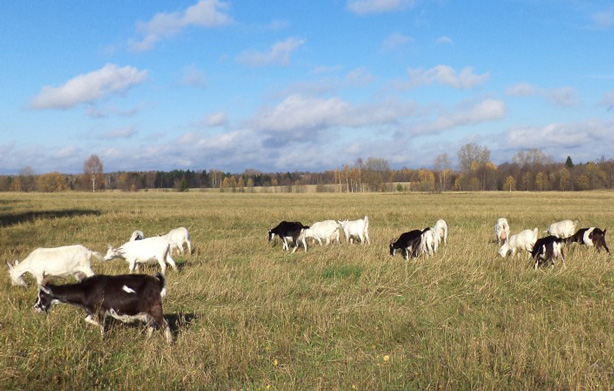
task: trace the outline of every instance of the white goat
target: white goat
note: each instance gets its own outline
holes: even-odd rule
[[[433,228],[425,228],[422,232],[421,236],[420,247],[420,254],[433,255],[436,250],[434,242],[435,244],[437,234]]]
[[[533,247],[537,239],[538,231],[538,227],[533,230],[524,230],[514,235],[511,235],[507,241],[501,246],[498,252],[501,257],[506,257],[510,251],[513,258],[518,250],[523,250],[527,251],[528,256],[530,257]]]
[[[369,220],[367,215],[363,219],[348,221],[347,219],[343,221],[337,221],[340,227],[344,232],[345,238],[350,244],[353,243],[353,238],[357,237],[363,245],[366,241],[369,245],[370,243],[368,232]]]
[[[339,225],[337,221],[333,220],[324,220],[326,221],[317,222],[310,225],[310,227],[304,230],[304,234],[305,238],[312,238],[316,240],[321,246],[324,239],[327,245],[332,241],[336,240],[338,245],[340,241]]]
[[[82,245],[72,245],[52,248],[38,248],[31,252],[21,263],[17,259],[12,266],[8,261],[9,273],[13,285],[28,286],[23,279],[23,274],[28,273],[32,274],[40,286],[47,277],[62,277],[73,276],[79,280],[84,276],[87,277],[94,275],[90,265],[91,256],[101,259],[102,255],[100,253],[91,251]]]
[[[507,241],[510,235],[510,230],[508,222],[506,218],[499,218],[496,222],[494,228],[497,244],[501,245]]]
[[[161,236],[168,239],[171,243],[171,250],[178,249],[182,255],[184,252],[184,244],[187,244],[188,254],[192,253],[190,237],[188,230],[184,227],[180,227],[171,230],[167,234]]]
[[[566,238],[573,236],[576,231],[576,227],[578,223],[578,221],[565,220],[557,222],[551,224],[546,231],[550,235],[565,239]]]
[[[165,274],[167,262],[174,270],[178,270],[171,256],[171,243],[166,237],[152,237],[139,240],[126,242],[118,248],[114,248],[110,245],[103,261],[108,261],[117,258],[124,258],[129,264],[129,270],[131,274],[135,269],[138,273],[138,264],[150,262],[155,260],[159,263],[162,274]]]
[[[433,232],[433,250],[436,252],[440,243],[443,237],[444,244],[448,245],[447,244],[447,240],[448,228],[447,224],[444,219],[439,219],[432,228]]]

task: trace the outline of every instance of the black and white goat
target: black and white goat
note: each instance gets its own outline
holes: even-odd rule
[[[531,255],[534,261],[534,269],[536,270],[540,264],[550,264],[553,268],[555,264],[554,259],[560,259],[564,267],[566,267],[565,262],[565,258],[563,248],[563,244],[565,243],[565,239],[552,235],[551,235],[538,239],[535,243],[531,252]]]
[[[424,230],[414,230],[401,234],[399,238],[396,241],[392,240],[389,246],[391,256],[395,256],[396,250],[401,250],[402,252],[403,259],[408,260],[411,253],[412,258],[419,256],[422,250],[422,244],[423,234],[428,228]]]
[[[33,308],[36,313],[47,313],[54,304],[62,303],[74,305],[85,309],[88,314],[85,320],[89,323],[100,327],[102,337],[104,337],[105,327],[105,320],[108,315],[125,323],[130,323],[138,320],[145,321],[148,327],[148,337],[151,337],[154,328],[164,327],[164,332],[167,342],[172,342],[172,336],[167,323],[163,317],[162,301],[166,293],[164,276],[158,272],[155,277],[141,274],[129,275],[95,275],[84,279],[78,283],[62,285],[39,285],[38,296]]]
[[[294,222],[282,221],[275,227],[268,230],[268,239],[270,243],[277,236],[281,238],[283,250],[289,250],[288,239],[292,239],[294,246],[292,253],[295,252],[301,242],[303,245],[306,252],[307,248],[304,230],[309,229],[309,226],[305,226],[299,222]]]
[[[589,228],[582,228],[578,230],[575,234],[566,239],[566,243],[577,243],[586,245],[592,247],[594,246],[599,252],[603,246],[609,255],[610,252],[605,240],[607,229],[602,230],[600,228],[592,227]]]

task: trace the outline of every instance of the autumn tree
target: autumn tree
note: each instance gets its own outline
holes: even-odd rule
[[[83,178],[82,183],[91,183],[93,192],[102,187],[103,183],[103,166],[102,162],[96,154],[92,154],[84,163],[83,170]]]
[[[19,174],[15,181],[13,181],[13,190],[18,191],[30,192],[36,190],[36,183],[35,172],[31,167],[27,166],[19,171]]]
[[[442,192],[446,190],[447,181],[449,178],[451,170],[451,163],[447,153],[443,153],[436,156],[436,157],[433,163],[434,170],[439,173],[439,181],[440,189]]]
[[[474,143],[470,143],[462,146],[457,153],[458,157],[459,165],[462,171],[469,171],[482,165],[490,161],[490,152],[488,148],[480,146]]]
[[[367,184],[372,191],[384,191],[386,186],[384,185],[390,180],[391,172],[388,161],[381,158],[368,158],[363,167],[362,171],[363,183]]]
[[[516,189],[516,182],[513,176],[511,175],[510,174],[507,178],[507,179],[504,186],[504,190],[512,191]]]
[[[68,187],[66,179],[63,175],[58,172],[54,172],[46,174],[39,175],[37,179],[37,189],[42,192],[59,192],[67,190]]]
[[[524,168],[533,168],[539,165],[546,165],[554,163],[554,159],[539,149],[535,148],[531,148],[531,149],[520,151],[515,154],[513,158],[513,162]]]

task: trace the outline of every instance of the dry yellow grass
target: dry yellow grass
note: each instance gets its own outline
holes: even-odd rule
[[[608,228],[614,220],[614,193],[316,194],[143,193],[0,194],[0,255],[6,261],[23,258],[35,248],[80,243],[93,250],[105,252],[107,245],[124,243],[135,228],[153,236],[183,224],[190,230],[195,250],[191,256],[175,256],[181,271],[167,273],[168,294],[164,309],[177,341],[168,347],[159,333],[147,341],[143,327],[112,323],[103,342],[97,329],[83,322],[84,312],[76,307],[55,306],[48,316],[37,316],[30,309],[37,293],[32,279],[28,288],[12,287],[6,272],[0,282],[0,342],[0,389],[44,389],[291,390],[536,389],[565,390],[610,389],[614,384],[614,337],[611,331],[614,276],[610,255],[575,246],[568,248],[568,267],[534,271],[524,254],[513,259],[498,259],[493,229],[495,218],[507,216],[513,232],[538,226],[542,232],[549,223],[565,218],[578,219],[581,225]],[[266,229],[282,220],[297,220],[307,224],[324,219],[360,218],[369,214],[371,245],[311,246],[309,251],[290,254],[267,242]],[[431,225],[441,217],[449,223],[449,242],[434,257],[405,261],[388,256],[388,241],[405,231]],[[129,270],[123,260],[92,263],[96,273],[119,274]],[[153,265],[144,272],[153,273],[158,269]]]

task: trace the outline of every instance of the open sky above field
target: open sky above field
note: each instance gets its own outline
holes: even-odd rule
[[[561,162],[569,155],[575,163],[613,157],[614,135],[614,4],[610,1],[545,0],[459,1],[442,0],[218,1],[56,1],[6,1],[0,14],[0,80],[0,173],[14,174],[29,165],[37,174],[49,172],[80,173],[88,156],[98,154],[106,171],[129,170],[218,169],[237,173],[249,168],[265,171],[326,170],[371,157],[386,158],[392,167],[430,167],[436,154],[447,153],[454,164],[459,147],[471,141],[489,148],[494,163],[509,161],[518,150],[537,147]]]

